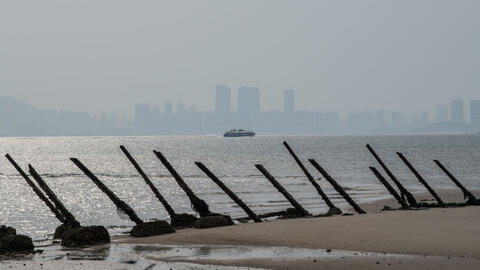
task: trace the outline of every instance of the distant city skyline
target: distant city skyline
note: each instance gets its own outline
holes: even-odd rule
[[[241,86],[236,89],[227,85],[221,84],[212,89],[210,97],[215,105],[210,110],[202,111],[196,109],[194,105],[185,104],[181,101],[175,104],[169,101],[164,101],[162,106],[146,103],[131,104],[132,118],[117,115],[110,112],[105,112],[98,116],[83,112],[64,110],[41,110],[23,102],[7,96],[0,96],[0,136],[104,135],[144,135],[221,134],[226,130],[232,128],[243,128],[255,130],[259,134],[314,135],[386,134],[425,133],[466,133],[480,131],[480,100],[451,99],[448,105],[439,105],[432,108],[426,108],[421,114],[387,108],[380,110],[349,111],[347,115],[342,116],[335,110],[328,111],[324,110],[310,111],[296,108],[296,91],[292,89],[285,89],[278,94],[284,98],[279,104],[280,110],[261,110],[261,88],[253,86]],[[235,95],[238,101],[236,106],[232,106]]]
[[[297,89],[281,89],[277,92],[278,104],[272,109],[266,109],[261,105],[264,101],[262,97],[262,88],[254,86],[244,86],[234,87],[224,84],[217,84],[213,92],[206,96],[211,98],[212,106],[203,110],[198,108],[198,104],[186,104],[183,100],[179,100],[175,103],[170,100],[158,100],[147,102],[129,104],[125,110],[130,112],[127,114],[118,114],[114,112],[106,111],[102,111],[99,113],[94,113],[84,110],[75,110],[71,108],[60,107],[60,109],[52,108],[42,108],[33,103],[27,103],[38,109],[45,111],[67,111],[87,113],[97,117],[101,117],[105,114],[114,114],[119,117],[127,118],[133,121],[135,117],[135,110],[131,110],[132,106],[139,104],[147,104],[157,110],[170,113],[191,110],[206,112],[213,112],[242,111],[239,107],[244,107],[244,111],[254,111],[258,112],[279,111],[322,111],[322,109],[316,110],[311,110],[298,107],[297,103],[298,93]],[[419,114],[427,113],[430,120],[438,122],[450,121],[457,122],[470,122],[472,115],[477,115],[471,112],[471,107],[475,111],[479,106],[478,102],[480,99],[472,98],[454,98],[449,100],[445,100],[442,104],[438,104],[431,107],[426,107],[418,112],[404,111],[384,106],[378,109],[372,108],[365,108],[361,110],[355,110],[343,111],[333,108],[332,110],[347,118],[351,112],[370,112],[387,111],[394,112],[398,111],[408,114]],[[26,101],[14,95],[5,95],[24,102]],[[241,92],[244,92],[243,99],[243,106],[241,103],[242,96]]]
[[[171,113],[184,110],[193,110],[201,112],[212,112],[216,111],[218,104],[218,91],[223,92],[223,100],[230,99],[230,104],[224,104],[224,110],[238,111],[241,99],[239,90],[250,91],[246,100],[254,100],[255,105],[244,105],[248,107],[258,107],[258,112],[279,111],[285,111],[286,106],[292,106],[293,105],[295,110],[302,111],[326,111],[326,109],[309,110],[298,106],[297,101],[299,93],[296,89],[279,89],[276,93],[276,100],[279,104],[275,104],[274,108],[268,109],[263,106],[264,100],[261,87],[252,86],[232,86],[225,84],[216,84],[214,92],[214,97],[211,101],[212,106],[208,107],[204,110],[196,104],[188,104],[182,100],[175,101],[167,100],[156,100],[148,102],[136,103],[137,104],[146,104],[156,108],[159,112],[170,111]],[[462,99],[454,98],[445,101],[440,104],[425,108],[417,112],[407,111],[386,106],[375,108],[364,108],[360,110],[350,110],[344,111],[334,108],[329,111],[335,111],[341,119],[348,119],[352,112],[361,113],[376,113],[380,111],[391,113],[399,112],[404,116],[412,117],[410,116],[426,113],[430,122],[445,122],[451,120],[455,122],[471,122],[471,116],[475,114],[471,112],[470,108],[473,104],[478,108],[477,102],[480,98]],[[42,108],[33,103],[28,103],[37,108],[46,111],[67,111],[87,113],[99,118],[104,117],[105,114],[110,115],[114,115],[118,119],[127,119],[134,122],[135,118],[135,109],[130,109],[136,104],[130,104],[122,110],[129,113],[118,113],[107,111],[102,111],[98,113],[94,113],[87,111],[61,107],[60,109],[52,108]],[[392,122],[392,116],[387,114],[386,119],[390,118]],[[286,102],[286,98],[292,99],[294,99]],[[207,97],[212,96],[212,90],[210,93]],[[12,97],[18,98],[14,94]],[[299,95],[302,96],[302,91]]]
[[[309,99],[303,95],[301,91],[284,88],[285,89],[278,89],[273,97],[276,103],[269,107],[263,105],[266,99],[262,93],[262,88],[258,87],[232,86],[225,84],[218,84],[214,87],[222,86],[230,89],[231,100],[230,107],[232,111],[237,111],[239,104],[239,96],[237,92],[239,88],[258,88],[259,111],[282,111],[286,108],[285,99],[287,91],[295,91],[295,110],[311,111],[326,110],[328,109],[336,112],[343,117],[347,117],[351,111],[366,112],[374,112],[382,110],[387,111],[402,111],[401,107],[390,107],[385,104],[382,106],[367,107],[357,106],[362,108],[352,110],[336,108],[331,106],[323,108],[307,108],[298,104],[298,99]],[[448,108],[448,117],[450,117],[452,104],[455,100],[459,101],[463,101],[463,114],[464,120],[469,122],[471,117],[470,110],[471,105],[470,100],[480,100],[480,98],[461,98],[454,96],[453,98],[443,101],[442,104],[434,104],[430,107],[426,107],[423,109],[414,110],[409,110],[409,114],[417,114],[427,112],[430,116],[434,116],[438,117],[439,111]],[[128,104],[119,111],[123,112],[102,110],[98,111],[93,111],[70,108],[64,106],[52,107],[45,107],[39,106],[34,102],[28,102],[28,99],[23,99],[17,95],[7,95],[29,103],[37,108],[44,110],[69,111],[86,112],[100,118],[102,114],[109,113],[114,114],[121,118],[128,118],[133,120],[135,116],[134,112],[131,108],[132,104]],[[174,99],[176,100],[166,99],[150,100],[144,99],[149,102],[139,102],[135,104],[148,104],[163,110],[170,103],[172,111],[178,110],[179,103],[183,109],[192,107],[199,111],[215,111],[217,105],[215,99],[210,99],[210,106],[199,106],[199,104],[189,103],[181,99]],[[205,96],[211,96],[211,91]],[[5,94],[0,91],[0,95]]]

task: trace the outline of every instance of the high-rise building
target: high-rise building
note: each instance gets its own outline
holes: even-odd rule
[[[231,112],[231,89],[226,86],[227,85],[218,85],[216,86],[215,105],[215,111],[217,114],[220,113],[222,114]]]
[[[164,113],[168,115],[171,115],[173,112],[173,107],[171,102],[167,101],[166,103],[165,101],[164,108]]]
[[[259,88],[257,87],[239,87],[238,90],[238,112],[242,114],[250,114],[259,113],[260,109],[260,105]]]
[[[438,105],[436,109],[436,121],[439,122],[447,122],[448,120],[448,106],[446,105]]]
[[[455,99],[451,101],[451,116],[450,120],[455,123],[463,123],[465,122],[464,117],[464,111],[463,104],[463,100],[457,99]]]
[[[480,127],[480,100],[471,100],[470,103],[470,121],[472,126],[476,127]]]
[[[182,114],[185,112],[185,106],[183,102],[178,102],[177,105],[177,113]]]
[[[147,126],[150,121],[150,106],[146,104],[135,104],[135,110],[134,121],[135,125],[142,127],[143,127]]]
[[[429,116],[428,112],[423,112],[421,115],[421,122],[423,125],[427,125],[429,122]]]
[[[395,111],[393,112],[392,113],[392,126],[395,128],[401,128],[402,126],[402,122],[401,115],[399,111]]]
[[[380,109],[377,113],[377,127],[380,128],[384,128],[385,126],[385,111],[381,110]]]
[[[159,117],[161,113],[160,107],[158,106],[154,106],[152,110],[150,112],[150,121],[158,121],[159,119]]]
[[[295,109],[295,95],[294,90],[288,89],[286,90],[284,90],[284,111],[287,112],[293,112]]]

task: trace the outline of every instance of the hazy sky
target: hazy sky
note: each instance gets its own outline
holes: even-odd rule
[[[281,109],[283,88],[296,89],[297,109],[338,110],[392,109],[406,111],[429,111],[439,104],[448,103],[451,98],[480,99],[480,0],[423,0],[279,1],[244,0],[232,1],[127,1],[111,0],[41,1],[1,0],[0,5],[0,93],[14,96],[41,108],[68,109],[98,113],[106,111],[132,115],[134,103],[162,104],[168,100],[175,103],[180,100],[201,110],[213,109],[215,85],[222,83],[234,88],[234,98],[238,85],[261,87],[261,105],[263,109]]]

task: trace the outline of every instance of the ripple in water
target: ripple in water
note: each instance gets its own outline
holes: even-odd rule
[[[453,188],[453,184],[433,163],[433,159],[440,159],[464,185],[471,189],[479,189],[480,136],[470,135],[436,136],[362,136],[340,137],[282,137],[228,138],[208,136],[184,137],[112,137],[0,138],[0,153],[8,153],[25,169],[29,163],[33,165],[64,203],[83,225],[103,225],[121,229],[112,230],[113,234],[125,232],[133,224],[120,218],[117,214],[116,208],[108,199],[68,158],[77,157],[122,199],[131,205],[142,219],[167,219],[169,216],[118,147],[122,144],[126,146],[155,184],[177,212],[192,212],[188,199],[153,153],[153,149],[161,151],[184,178],[197,195],[209,203],[212,211],[229,214],[234,217],[246,216],[223,192],[194,165],[194,161],[201,161],[259,214],[271,211],[283,210],[290,205],[255,168],[254,164],[261,163],[291,192],[293,196],[313,214],[327,212],[325,205],[281,143],[286,139],[315,177],[321,177],[308,163],[307,158],[315,158],[341,185],[349,188],[348,193],[361,202],[390,196],[367,167],[373,165],[379,167],[364,145],[370,143],[397,177],[412,191],[424,190],[405,166],[395,155],[396,151],[403,152],[434,188]],[[30,235],[37,239],[49,238],[59,223],[23,180],[6,159],[0,159],[0,197],[0,217],[3,223],[16,228],[19,233]],[[320,185],[339,207],[346,207],[345,203],[325,181],[319,180]]]

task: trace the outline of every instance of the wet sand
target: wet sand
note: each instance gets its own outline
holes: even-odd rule
[[[417,261],[419,267],[424,268],[428,265],[436,266],[431,269],[450,269],[454,266],[458,269],[480,269],[480,249],[478,245],[480,241],[480,209],[476,206],[457,208],[436,208],[425,210],[403,211],[381,211],[384,205],[395,207],[399,206],[395,201],[389,199],[361,205],[369,213],[364,215],[342,216],[323,218],[310,218],[287,220],[280,220],[255,224],[241,224],[236,226],[202,230],[187,229],[174,234],[140,239],[125,239],[120,241],[127,243],[160,244],[242,245],[247,246],[277,246],[358,251],[394,254],[407,254],[425,256],[441,256],[433,258],[423,259],[415,257],[413,261]],[[306,260],[288,262],[271,260],[249,259],[249,260],[224,262],[229,264],[280,269],[315,269],[316,265]],[[322,267],[329,269],[349,269],[348,265],[355,265],[356,269],[363,269],[361,265],[369,269],[377,266],[377,258],[351,257],[322,261]],[[446,202],[462,201],[462,194],[456,190],[443,190],[438,193]],[[393,269],[401,269],[412,268],[405,264],[401,265],[397,263]],[[431,199],[430,195],[422,194],[415,197],[421,199]]]
[[[174,234],[137,239],[128,237],[120,237],[114,240],[116,244],[172,245],[214,245],[306,248],[318,251],[318,256],[314,254],[299,258],[277,254],[277,256],[263,257],[260,252],[258,256],[221,258],[208,256],[182,256],[158,257],[154,251],[144,257],[153,261],[174,262],[181,262],[262,268],[267,269],[329,269],[454,269],[480,269],[480,208],[474,206],[458,208],[436,208],[425,210],[397,211],[380,211],[385,204],[395,208],[399,206],[392,200],[383,200],[361,205],[369,213],[362,215],[310,218],[287,220],[278,220],[261,223],[250,223],[227,227],[200,230],[194,229],[181,230]],[[85,262],[85,265],[79,265],[82,261],[55,262],[49,261],[42,265],[42,269],[138,269],[122,265],[110,265],[106,262]],[[438,192],[444,201],[453,202],[463,201],[462,194],[457,190],[444,190]],[[39,262],[6,262],[3,266],[24,269],[37,269]],[[432,198],[425,194],[415,196],[419,199]],[[353,251],[342,255],[334,255],[338,251]],[[331,253],[325,250],[333,250]],[[152,269],[164,269],[160,267]]]
[[[480,269],[480,260],[476,259],[453,257],[413,257],[409,258],[383,257],[370,257],[358,256],[354,257],[348,256],[347,257],[331,259],[325,258],[314,258],[298,260],[266,259],[232,260],[233,261],[225,260],[220,262],[205,260],[201,262],[206,263],[220,263],[226,266],[246,266],[263,269],[270,269],[287,270],[291,269],[306,270],[331,269],[336,270],[360,270],[381,269],[404,270],[418,269],[427,270],[450,269],[471,270]]]
[[[458,208],[434,208],[426,210],[402,211],[379,211],[386,205],[397,207],[396,203],[391,200],[384,200],[362,205],[370,214],[360,215],[294,219],[288,220],[278,220],[256,224],[250,223],[227,227],[200,230],[194,229],[182,230],[174,234],[137,239],[129,238],[119,241],[127,243],[158,244],[197,244],[220,245],[271,246],[279,246],[321,249],[332,249],[425,255],[460,256],[480,257],[480,248],[476,248],[480,242],[480,208],[475,206]],[[441,195],[444,200],[449,202],[461,200],[461,193],[454,191],[441,191]],[[416,197],[423,198],[429,198],[423,195]]]

